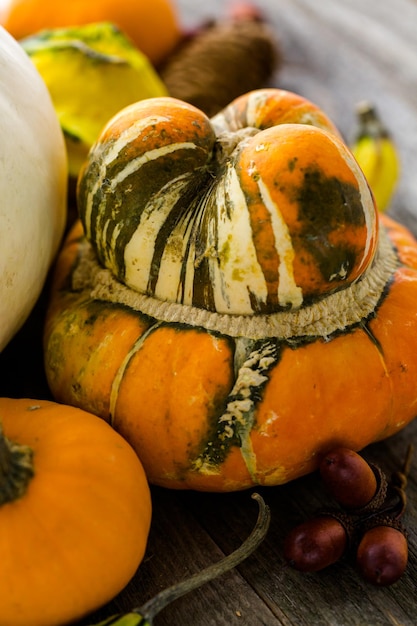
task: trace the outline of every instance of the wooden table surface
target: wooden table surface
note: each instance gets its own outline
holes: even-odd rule
[[[321,106],[336,123],[346,138],[352,137],[355,127],[354,109],[357,103],[365,99],[373,102],[398,143],[402,164],[402,176],[390,213],[417,233],[417,3],[412,0],[346,0],[342,3],[335,0],[258,0],[275,32],[283,54],[283,64],[273,77],[272,85],[301,93]],[[238,568],[173,603],[155,619],[155,626],[181,625],[192,626],[358,626],[415,625],[417,621],[417,510],[416,457],[408,479],[408,505],[404,520],[409,532],[409,564],[405,575],[393,586],[381,589],[365,584],[348,562],[341,562],[319,574],[301,574],[284,567],[282,554],[283,540],[290,528],[312,514],[323,505],[323,492],[315,474],[281,487],[258,489],[271,509],[272,519],[267,537],[258,550]],[[232,494],[211,494],[170,491],[153,487],[153,520],[146,556],[133,580],[115,600],[82,624],[93,623],[106,616],[138,606],[163,588],[205,567],[237,547],[249,533],[257,517],[257,506],[248,491]],[[24,329],[0,358],[2,395],[23,395],[36,397],[42,366],[36,355],[37,335]],[[378,463],[389,474],[400,467],[408,445],[417,436],[417,421],[389,440],[372,446],[364,451],[365,457]],[[196,25],[206,18],[223,16],[227,2],[220,0],[176,0],[181,18],[186,26]],[[27,347],[27,362],[13,361],[14,347],[20,343]]]

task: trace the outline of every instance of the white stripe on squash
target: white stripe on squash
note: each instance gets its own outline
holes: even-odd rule
[[[259,302],[266,303],[267,295],[267,288],[264,274],[257,258],[250,221],[248,208],[244,194],[241,188],[238,175],[235,169],[230,164],[224,179],[224,189],[218,188],[217,198],[218,214],[218,254],[219,258],[211,261],[212,280],[214,287],[215,307],[217,312],[226,313],[253,314],[253,309],[250,297],[250,293],[255,296]],[[225,204],[228,197],[233,199],[233,210],[229,219]]]
[[[268,99],[269,95],[268,93],[261,91],[253,91],[249,96],[247,101],[246,120],[246,125],[249,126],[258,127],[259,117],[259,112],[265,105]]]
[[[86,232],[87,238],[91,238],[91,230],[92,208],[94,199],[103,181],[106,177],[106,173],[107,167],[119,157],[120,152],[126,145],[137,138],[150,123],[156,124],[159,122],[167,121],[167,117],[158,117],[152,116],[137,121],[124,130],[118,137],[117,141],[107,143],[105,151],[105,156],[101,161],[99,171],[95,184],[92,184],[89,191],[86,196],[85,205],[85,212],[84,219],[86,226]]]
[[[172,209],[180,198],[187,180],[192,174],[188,173],[172,180],[156,194],[143,211],[138,225],[130,240],[125,247],[124,257],[125,263],[125,283],[140,292],[147,293],[148,283],[151,272],[151,266],[155,250],[157,235],[167,219]],[[178,288],[178,284],[170,286],[176,292]]]
[[[192,304],[193,283],[194,273],[194,246],[189,247],[187,255],[187,249],[194,225],[195,215],[193,215],[193,219],[183,220],[177,225],[166,239],[159,269],[158,278],[155,289],[155,297],[164,300],[175,302],[183,302],[188,304]],[[181,273],[183,268],[184,260],[186,260],[187,293],[182,296],[181,287]]]
[[[279,259],[278,273],[279,275],[277,296],[279,304],[284,307],[291,304],[291,308],[297,308],[302,305],[303,299],[302,289],[295,283],[293,266],[295,254],[290,233],[287,224],[283,218],[278,206],[272,199],[267,186],[260,177],[257,183],[261,194],[262,200],[271,217],[271,223],[275,239],[275,245]]]
[[[95,184],[92,185],[87,195],[85,216],[86,230],[87,237],[91,237],[91,217],[94,198],[106,176],[107,168],[119,159],[121,151],[130,143],[134,141],[150,127],[160,124],[170,122],[170,118],[165,116],[158,116],[152,115],[138,120],[121,132],[116,141],[107,144],[104,157],[101,161],[98,175]],[[112,178],[110,191],[114,191],[116,185],[123,180],[126,176],[123,177]],[[159,157],[155,154],[150,158],[148,157],[145,162]],[[138,157],[143,158],[147,153]],[[131,167],[131,161],[127,166]],[[195,148],[195,144],[190,144]]]
[[[193,150],[197,148],[196,144],[192,142],[178,142],[150,150],[135,158],[130,160],[126,165],[124,169],[117,173],[111,180],[110,190],[114,192],[118,185],[120,185],[130,175],[140,170],[143,165],[179,150]]]
[[[255,296],[260,304],[266,304],[268,291],[264,274],[258,261],[252,232],[247,204],[235,169],[229,164],[227,172],[218,184],[207,193],[216,195],[212,201],[200,202],[199,212],[210,206],[217,211],[217,219],[212,215],[206,234],[206,248],[203,256],[209,264],[216,312],[223,313],[253,314],[253,304],[249,295]],[[169,184],[169,201],[166,188],[147,206],[142,215],[140,224],[125,249],[126,284],[146,294],[157,237],[176,201],[180,197],[185,177]],[[161,260],[154,296],[162,300],[193,305],[193,286],[195,266],[202,258],[195,259],[195,246],[190,240],[192,223],[188,222],[181,231],[180,225],[168,238]],[[295,283],[293,272],[294,253],[289,232],[276,204],[272,200],[265,184],[260,178],[258,184],[263,201],[270,214],[279,260],[278,301],[283,306],[291,305],[294,309],[302,304],[302,290]],[[186,264],[184,296],[180,298],[181,276],[184,260]],[[233,211],[229,218],[226,207],[227,197],[233,197]],[[190,246],[187,253],[187,245],[190,241]]]

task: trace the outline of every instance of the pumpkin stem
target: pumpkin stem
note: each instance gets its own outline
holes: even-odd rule
[[[152,598],[138,609],[134,609],[133,612],[141,615],[147,625],[152,626],[153,620],[156,615],[169,604],[180,597],[208,582],[214,579],[235,567],[249,556],[258,547],[265,537],[269,527],[270,521],[270,511],[263,499],[259,494],[253,492],[252,497],[257,500],[259,507],[259,511],[256,524],[251,533],[239,548],[216,563],[211,565],[187,579],[179,583],[168,587]]]
[[[243,141],[255,135],[260,132],[260,129],[250,126],[239,129],[234,132],[230,132],[224,130],[218,134],[215,145],[217,161],[221,164],[228,160],[237,148],[241,149]]]
[[[30,447],[10,441],[4,434],[2,423],[0,422],[0,506],[4,504],[15,500],[23,496],[34,473],[33,464],[33,452]]]

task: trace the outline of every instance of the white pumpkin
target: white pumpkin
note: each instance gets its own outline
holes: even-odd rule
[[[0,260],[0,352],[27,319],[43,288],[50,266],[59,246],[65,228],[67,195],[67,157],[63,135],[46,86],[33,64],[18,42],[0,27]]]

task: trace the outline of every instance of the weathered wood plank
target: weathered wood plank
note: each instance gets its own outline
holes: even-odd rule
[[[226,554],[237,548],[249,533],[256,520],[257,514],[257,506],[248,494],[244,497],[248,502],[246,524],[247,530],[241,538],[232,532],[226,540],[224,552],[193,512],[193,507],[187,506],[187,501],[183,502],[180,493],[154,488],[153,493],[154,516],[147,553],[135,579],[111,605],[97,614],[93,618],[138,606],[166,587],[186,578],[220,559]],[[221,626],[241,626],[242,622],[249,624],[275,624],[275,618],[267,606],[247,582],[237,569],[231,572],[178,600],[160,614],[155,621],[155,626],[169,624],[215,624]],[[216,506],[221,497],[215,495],[212,504]],[[227,507],[233,506],[233,500],[229,500]],[[89,619],[82,622],[89,625]],[[192,498],[194,494],[186,494]]]

